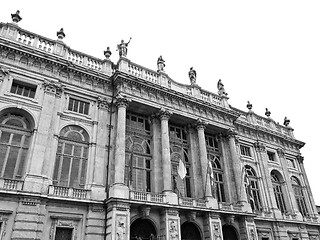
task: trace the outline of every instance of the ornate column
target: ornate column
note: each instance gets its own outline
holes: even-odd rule
[[[316,219],[318,215],[316,207],[312,193],[309,183],[306,173],[303,163],[304,159],[304,157],[300,155],[297,155],[296,158],[298,163],[300,167],[300,171],[301,171],[304,182],[304,184],[306,188],[306,192],[304,192],[305,195],[307,200],[309,200],[307,205],[311,206],[310,207],[309,210],[312,210],[312,216]]]
[[[163,182],[162,178],[163,176],[161,163],[162,165],[161,159],[161,155],[162,151],[160,145],[161,147],[161,135],[160,120],[155,114],[151,116],[151,120],[152,138],[151,144],[152,144],[153,153],[154,173],[154,192],[161,192],[163,189]]]
[[[291,205],[289,210],[293,213],[291,214],[297,215],[297,219],[300,220],[302,220],[302,216],[299,211],[297,205],[296,201],[295,196],[289,175],[287,164],[287,161],[285,157],[285,153],[283,149],[279,148],[278,147],[277,151],[280,161],[281,164],[283,168],[283,170],[285,182],[286,188],[287,186],[288,197]]]
[[[228,141],[230,152],[232,162],[232,166],[233,170],[236,190],[237,196],[237,201],[242,204],[249,208],[247,210],[251,211],[251,207],[249,205],[247,201],[247,196],[245,191],[242,173],[243,173],[243,167],[238,156],[236,148],[236,134],[233,129],[232,131],[230,128],[226,135],[226,137]]]
[[[170,151],[169,130],[168,121],[172,113],[168,110],[163,108],[161,108],[159,112],[159,116],[161,121],[161,147],[162,161],[163,181],[163,192],[172,192],[171,173],[171,166]]]
[[[118,108],[117,121],[116,135],[115,152],[115,179],[114,184],[126,184],[124,183],[125,161],[125,140],[126,118],[126,109],[128,105],[131,100],[119,94],[116,98],[116,104]]]
[[[275,196],[273,193],[273,187],[271,179],[271,176],[268,167],[268,159],[265,145],[258,141],[254,144],[258,157],[258,162],[261,163],[263,177],[262,178],[263,181],[266,185],[267,190],[265,191],[266,190],[262,191],[265,193],[266,199],[269,204],[268,205],[274,213],[278,218],[282,218],[282,215],[280,211],[277,207]],[[269,211],[269,209],[265,209],[265,206],[264,208],[264,212]]]
[[[205,186],[205,190],[204,195],[206,197],[212,197],[212,193],[211,189],[210,178],[208,175],[208,164],[207,151],[206,147],[205,136],[204,131],[207,124],[204,120],[200,119],[198,119],[196,124],[196,128],[198,133],[199,145],[200,160],[201,166],[201,170],[203,182],[203,186]]]

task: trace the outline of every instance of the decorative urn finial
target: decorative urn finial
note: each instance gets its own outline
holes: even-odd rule
[[[15,12],[17,13],[11,14],[12,20],[14,23],[17,23],[22,20],[21,16],[20,15],[20,11],[18,10]]]
[[[105,59],[109,59],[112,54],[112,53],[109,47],[108,46],[106,51],[104,51],[104,56],[107,58]]]
[[[249,110],[250,112],[252,108],[252,103],[251,105],[250,101],[247,101],[247,107]]]
[[[283,125],[287,127],[289,126],[290,120],[286,117],[285,116]]]
[[[62,27],[57,33],[57,35],[58,39],[62,41],[65,36],[66,36]]]
[[[271,113],[268,109],[269,108],[266,108],[265,115],[268,117],[270,117]]]

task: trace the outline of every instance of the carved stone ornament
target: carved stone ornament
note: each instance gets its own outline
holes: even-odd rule
[[[143,218],[149,217],[151,208],[150,206],[142,206],[139,208],[140,214],[142,217]]]
[[[196,71],[192,68],[194,67],[191,67],[188,74],[189,74],[190,84],[192,85],[196,85],[196,81],[197,75]]]
[[[285,153],[283,149],[279,148],[278,147],[277,152],[278,156],[280,157],[284,157],[285,155]]]
[[[127,235],[126,222],[126,217],[121,215],[118,215],[116,219],[116,240],[123,240],[127,239]]]
[[[266,151],[266,148],[264,144],[259,141],[258,141],[254,143],[254,146],[257,151],[264,152]]]
[[[268,117],[270,117],[271,113],[268,109],[269,108],[266,108],[265,115]]]
[[[299,163],[303,163],[304,159],[304,157],[300,155],[297,155],[296,158]]]
[[[162,108],[160,109],[158,114],[160,119],[162,120],[164,119],[169,120],[169,119],[172,114],[172,112],[164,108]]]
[[[111,49],[110,51],[110,47],[107,47],[107,50],[104,51],[104,56],[107,58],[105,59],[109,59],[112,54]]]
[[[49,238],[49,240],[53,240],[55,239],[56,227],[59,227],[72,228],[74,233],[73,236],[73,240],[77,240],[78,232],[78,224],[80,219],[78,220],[71,219],[65,218],[53,218],[52,221]]]
[[[160,55],[159,59],[158,57],[157,64],[158,72],[163,72],[164,70],[165,65],[165,61],[163,59],[161,55]]]
[[[45,80],[43,84],[44,90],[47,93],[56,95],[57,97],[61,97],[62,93],[64,89],[63,85],[61,83],[53,81]]]
[[[118,95],[117,93],[116,100],[116,104],[118,107],[122,107],[126,108],[131,101],[132,100],[122,94],[120,92]]]
[[[66,36],[64,32],[64,30],[62,27],[57,33],[57,35],[58,39],[62,41],[65,36]]]
[[[2,81],[6,76],[10,75],[10,73],[9,69],[6,68],[2,66],[0,66],[0,81]]]
[[[285,116],[283,125],[287,127],[289,126],[290,122],[290,120],[286,117]]]
[[[205,127],[206,127],[208,123],[206,122],[202,119],[198,118],[196,124],[195,125],[197,129],[205,129]]]
[[[177,240],[179,239],[178,226],[177,228],[178,223],[177,225],[177,220],[169,220],[169,239],[172,240]]]
[[[225,221],[227,224],[232,225],[233,225],[235,220],[235,216],[233,215],[228,215],[227,217],[226,215]]]
[[[110,105],[107,99],[108,98],[102,97],[99,96],[97,101],[98,105],[98,108],[107,109],[109,109],[109,105]]]
[[[247,100],[247,107],[250,112],[252,109],[252,105],[249,100],[248,102]]]
[[[219,240],[221,239],[221,235],[220,224],[218,223],[213,223],[213,234],[214,240]]]
[[[221,80],[220,78],[217,84],[218,94],[218,95],[223,97],[227,97],[228,94],[227,94],[225,90],[224,85]]]
[[[234,138],[238,135],[237,134],[234,129],[229,128],[224,134],[224,137],[228,139],[230,138]]]
[[[192,222],[195,221],[196,217],[196,212],[194,211],[189,211],[186,213],[186,217],[188,221],[188,222]]]

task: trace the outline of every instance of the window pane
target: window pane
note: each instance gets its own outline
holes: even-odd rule
[[[3,166],[4,163],[7,150],[8,147],[4,145],[0,145],[0,176],[1,178],[1,174]]]
[[[64,154],[66,154],[71,155],[72,151],[72,145],[67,143],[66,142],[64,149]]]
[[[69,157],[64,157],[63,160],[61,172],[60,181],[60,185],[64,186],[68,186],[68,182],[69,174],[70,164],[71,158]]]
[[[58,155],[56,157],[54,172],[53,176],[53,180],[58,181],[58,174],[59,170],[60,162],[61,157]]]
[[[2,143],[8,143],[10,138],[11,133],[3,131],[2,130],[0,141]]]
[[[13,145],[20,146],[21,142],[22,135],[18,134],[13,134],[13,136],[11,144]]]
[[[84,114],[88,115],[89,111],[89,103],[85,103],[85,104],[84,108],[85,106],[84,113]]]
[[[22,177],[23,173],[24,165],[26,157],[27,157],[28,149],[22,149],[22,152],[21,153],[19,166],[17,174],[19,177]]]
[[[80,159],[76,158],[73,158],[71,170],[70,181],[69,186],[72,187],[79,187],[79,182],[78,178],[79,172]]]
[[[72,240],[72,235],[73,229],[71,228],[63,228],[57,227],[56,230],[55,236],[55,240]]]
[[[72,155],[77,156],[81,156],[81,152],[82,148],[81,146],[74,146],[74,154]]]
[[[80,180],[80,185],[84,185],[85,183],[86,176],[87,166],[87,159],[82,159],[81,175]]]
[[[16,165],[17,157],[18,157],[19,149],[18,147],[10,147],[10,151],[7,162],[4,174],[4,177],[11,178],[13,178],[14,170]]]

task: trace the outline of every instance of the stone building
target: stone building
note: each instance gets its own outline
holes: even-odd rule
[[[189,73],[190,85],[181,84],[171,79],[165,71],[165,62],[161,56],[157,62],[158,71],[145,68],[130,61],[127,56],[129,43],[123,41],[118,45],[119,59],[116,64],[110,61],[111,52],[109,48],[104,52],[106,58],[102,60],[72,49],[63,42],[65,35],[63,29],[57,32],[57,40],[52,40],[20,28],[18,24],[21,18],[19,12],[12,14],[13,23],[0,23],[0,239],[77,240],[104,240],[155,239],[168,240],[207,239],[294,240],[319,239],[319,221],[317,211],[308,182],[300,150],[305,144],[295,138],[287,118],[283,125],[277,124],[266,109],[266,116],[260,116],[254,113],[249,102],[245,111],[231,107],[228,102],[228,95],[221,80],[217,85],[217,94],[203,89],[196,83],[197,73],[192,67]]]

